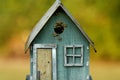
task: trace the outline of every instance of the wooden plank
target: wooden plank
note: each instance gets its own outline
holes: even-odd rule
[[[40,80],[52,80],[52,50],[50,49],[39,49],[37,50],[38,54],[38,69],[40,72]]]

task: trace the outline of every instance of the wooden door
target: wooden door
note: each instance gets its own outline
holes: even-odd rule
[[[52,49],[37,49],[38,55],[38,69],[40,72],[40,80],[52,80]]]

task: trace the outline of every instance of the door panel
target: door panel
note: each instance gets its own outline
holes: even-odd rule
[[[40,80],[52,80],[52,49],[37,49],[38,55],[38,69],[40,72]]]

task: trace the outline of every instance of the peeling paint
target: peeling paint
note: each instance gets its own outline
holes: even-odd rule
[[[86,66],[89,66],[89,61],[87,61],[86,64]]]

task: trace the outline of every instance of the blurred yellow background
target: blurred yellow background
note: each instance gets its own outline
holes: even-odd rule
[[[93,78],[93,80],[120,80],[120,75],[119,77],[120,71],[120,26],[119,28],[120,22],[120,0],[60,0],[62,1],[64,5],[73,16],[80,24],[85,31],[88,35],[94,42],[98,52],[96,55],[92,49],[91,48],[90,68],[90,72]],[[25,42],[30,32],[37,22],[44,14],[54,2],[56,0],[0,0],[0,80],[25,80],[26,74],[30,73],[29,72],[29,65],[30,67],[29,60],[29,54],[24,54],[24,48]]]

